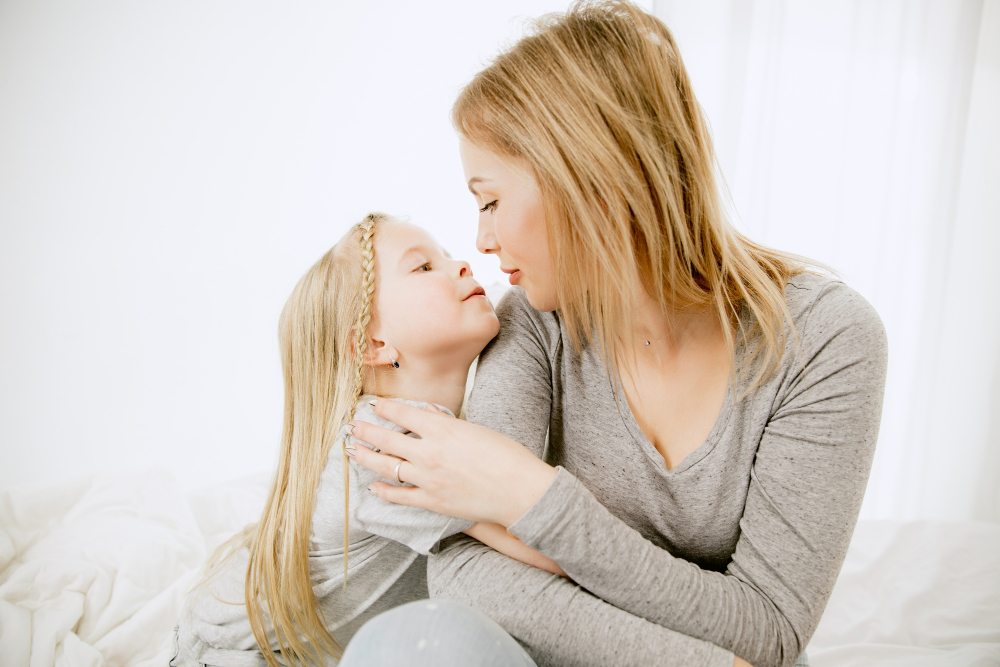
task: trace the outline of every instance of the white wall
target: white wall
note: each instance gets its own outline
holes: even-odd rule
[[[354,222],[371,209],[409,215],[430,229],[455,256],[469,258],[479,279],[487,284],[501,277],[495,261],[474,251],[475,204],[464,185],[448,111],[460,87],[508,40],[520,34],[525,17],[565,8],[565,0],[474,3],[461,1],[268,3],[239,1],[147,3],[112,1],[3,0],[0,4],[0,486],[41,483],[97,471],[135,471],[157,464],[175,472],[193,487],[271,467],[277,447],[282,402],[276,338],[277,314],[298,277]]]
[[[465,190],[448,112],[458,89],[507,41],[519,35],[525,17],[565,8],[567,1],[294,3],[216,2],[133,3],[120,1],[0,0],[0,486],[44,483],[97,471],[136,471],[158,464],[196,487],[271,467],[276,449],[282,404],[275,332],[278,312],[298,276],[355,221],[372,208],[406,215],[431,229],[456,256],[467,257],[485,285],[501,278],[495,261],[474,252],[475,204]],[[1000,135],[1000,0],[793,3],[776,0],[657,0],[656,9],[675,32],[715,133],[720,159],[742,227],[757,240],[829,263],[876,305],[889,330],[891,362],[882,433],[865,508],[866,517],[1000,519],[1000,291],[993,288],[1000,229]]]

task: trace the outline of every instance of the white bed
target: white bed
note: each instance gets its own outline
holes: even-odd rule
[[[43,489],[15,489],[0,493],[0,665],[37,667],[164,666],[172,652],[172,628],[182,598],[207,554],[237,528],[252,520],[263,503],[267,476],[263,474],[194,494],[184,494],[176,480],[164,472],[151,471],[129,479],[92,477]],[[1000,526],[986,523],[863,522],[858,526],[843,572],[808,652],[815,667],[886,665],[1000,666]]]

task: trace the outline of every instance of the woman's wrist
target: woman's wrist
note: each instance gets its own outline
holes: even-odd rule
[[[549,488],[558,473],[558,469],[532,456],[533,462],[529,465],[525,466],[518,471],[516,483],[510,487],[518,492],[502,509],[503,516],[498,518],[498,523],[508,528],[516,522],[536,504]]]

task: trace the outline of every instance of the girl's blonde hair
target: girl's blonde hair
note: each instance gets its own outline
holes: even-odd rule
[[[386,215],[373,212],[356,225],[301,278],[282,311],[278,328],[285,389],[283,428],[277,470],[259,523],[237,538],[248,544],[250,553],[245,583],[245,600],[253,635],[269,663],[275,667],[280,665],[271,649],[267,630],[272,628],[285,665],[323,664],[323,653],[339,658],[343,650],[330,633],[315,600],[310,579],[309,546],[316,491],[330,451],[335,444],[344,424],[353,418],[355,406],[364,389],[368,322],[372,319],[375,284],[375,234]],[[344,484],[344,565],[346,586],[349,513],[348,457],[342,449]]]
[[[753,386],[775,371],[786,347],[785,321],[791,326],[783,292],[787,280],[804,269],[798,258],[761,247],[738,233],[727,220],[715,174],[715,161],[710,134],[673,37],[661,21],[626,1],[578,2],[565,13],[538,18],[534,31],[497,57],[462,90],[452,111],[454,126],[469,142],[500,156],[522,159],[532,167],[542,192],[559,309],[576,349],[597,339],[609,374],[615,372],[620,354],[634,350],[633,318],[637,283],[665,310],[712,307],[718,313],[732,354],[740,342],[756,341],[742,366],[754,367]],[[741,303],[754,315],[755,325],[735,340]]]

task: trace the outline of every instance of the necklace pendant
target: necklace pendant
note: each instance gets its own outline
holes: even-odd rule
[[[648,346],[650,345],[650,341],[649,340],[645,340],[644,342],[644,346]]]

